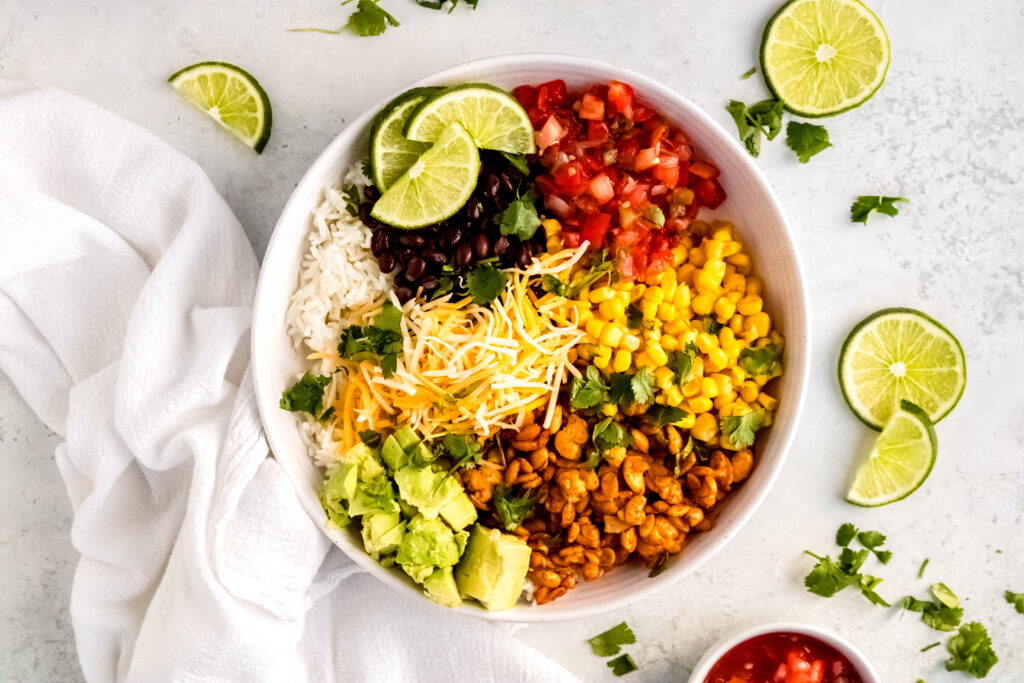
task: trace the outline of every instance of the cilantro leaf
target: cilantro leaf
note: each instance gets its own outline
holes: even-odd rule
[[[571,287],[554,275],[546,274],[542,278],[541,285],[543,290],[554,295],[564,297],[570,296],[571,291]]]
[[[637,670],[638,666],[629,654],[624,654],[614,659],[610,660],[605,664],[612,670],[612,672],[616,677],[622,676]]]
[[[773,376],[780,374],[782,355],[781,350],[776,344],[770,343],[763,347],[757,348],[745,348],[740,351],[738,358],[738,364],[747,374],[753,377],[762,376]]]
[[[653,371],[646,367],[639,369],[637,373],[631,378],[631,385],[634,401],[638,403],[648,403],[652,401],[654,394],[654,385],[655,379]]]
[[[687,343],[684,349],[674,349],[668,353],[668,367],[674,372],[674,381],[681,384],[689,381],[693,362],[698,352],[696,345],[692,341]]]
[[[628,446],[631,442],[631,437],[622,426],[609,417],[594,426],[592,434],[592,440],[595,446],[601,451],[606,451],[618,446]]]
[[[614,262],[608,260],[606,251],[602,250],[596,262],[591,265],[586,275],[581,278],[570,290],[570,296],[574,295],[586,287],[590,285],[613,272],[615,266]]]
[[[958,597],[943,583],[939,582],[931,585],[930,590],[933,595],[938,602],[950,608],[957,608],[961,606]]]
[[[476,267],[467,277],[467,286],[475,305],[485,305],[495,300],[504,290],[508,278],[507,274],[491,265],[487,264]]]
[[[357,186],[353,184],[343,188],[342,195],[345,201],[346,209],[350,216],[354,217],[358,216],[358,209],[361,202],[360,192]]]
[[[627,314],[626,318],[627,326],[631,329],[641,329],[643,326],[643,313],[636,305],[631,303],[627,308]]]
[[[529,176],[530,172],[525,155],[506,152],[502,152],[502,154],[514,168],[524,175]],[[475,0],[473,4],[475,6]]]
[[[660,427],[680,421],[688,414],[678,407],[669,406],[660,404],[653,404],[644,415],[657,427]]]
[[[1019,613],[1024,614],[1024,593],[1016,593],[1006,590],[1004,596],[1006,602],[1014,606],[1015,610]]]
[[[756,73],[757,69],[756,67],[752,67],[741,76],[741,80],[745,80],[749,78]]]
[[[946,645],[950,656],[945,665],[946,671],[963,671],[971,674],[978,678],[984,678],[998,661],[998,657],[992,648],[992,643],[984,626],[976,621],[960,626],[958,633],[950,638]]]
[[[440,278],[438,286],[431,295],[431,300],[439,298],[453,291],[454,289],[454,281],[452,277],[445,275]]]
[[[588,366],[585,377],[578,377],[574,379],[570,392],[570,406],[575,409],[583,409],[592,408],[606,402],[608,397],[607,393],[608,387],[603,381],[597,368],[593,366]]]
[[[804,584],[808,591],[823,597],[831,597],[854,583],[855,579],[840,568],[830,556],[821,557],[809,551],[804,552],[819,560],[804,580]]]
[[[609,379],[609,400],[614,403],[620,405],[630,405],[635,401],[632,384],[632,378],[628,373],[622,372],[616,372],[611,375]]]
[[[753,444],[755,439],[755,433],[766,424],[768,418],[767,413],[761,410],[755,410],[742,415],[730,416],[721,420],[721,431],[729,438],[731,443],[739,448],[744,448]]]
[[[518,237],[522,241],[526,241],[533,237],[537,229],[541,224],[535,204],[539,196],[535,189],[531,189],[511,203],[497,218],[501,234]]]
[[[374,430],[360,430],[358,433],[359,438],[364,444],[370,448],[379,448],[382,442],[382,435],[378,432]]]
[[[704,331],[713,335],[717,335],[724,326],[723,323],[719,322],[714,316],[704,316],[702,320]]]
[[[857,534],[857,529],[852,523],[845,523],[840,526],[836,534],[836,544],[842,547],[847,547]]]
[[[292,387],[283,393],[279,403],[280,408],[292,412],[305,412],[317,418],[321,417],[323,409],[323,395],[324,389],[331,380],[331,376],[317,376],[307,372]]]
[[[930,560],[929,558],[926,558],[920,566],[917,576],[918,579],[922,578],[926,567]]]
[[[455,460],[454,468],[461,467],[474,468],[480,461],[483,454],[483,448],[477,440],[469,436],[453,434],[447,434],[442,441],[442,449]]]
[[[451,14],[459,3],[459,0],[415,0],[416,3],[422,7],[438,10],[442,9],[445,4],[449,2],[452,3],[447,13]],[[464,0],[465,4],[475,10],[477,8],[478,0]]]
[[[878,550],[878,547],[884,544],[886,538],[884,534],[876,531],[866,531],[858,533],[857,538],[862,545],[873,553],[878,561],[884,565],[888,563],[892,555],[891,551],[885,550]]]
[[[356,35],[366,37],[379,35],[385,32],[389,25],[395,27],[399,26],[399,22],[390,14],[378,5],[377,0],[357,0],[357,10],[350,15],[345,27]]]
[[[403,348],[403,336],[401,330],[402,311],[389,301],[385,301],[381,311],[370,326],[364,328],[354,325],[343,330],[338,346],[339,355],[343,358],[359,361],[376,359],[379,363],[384,377],[391,377],[397,368],[397,359]]]
[[[831,597],[849,586],[856,586],[867,599],[874,604],[889,607],[889,603],[882,598],[875,590],[883,580],[874,576],[859,573],[862,566],[873,551],[867,548],[856,551],[848,547],[858,532],[854,525],[848,523],[840,526],[836,534],[836,543],[843,548],[837,561],[828,556],[822,557],[808,551],[804,552],[816,559],[817,563],[804,580],[804,585],[810,592],[825,597]]]
[[[807,163],[811,157],[831,146],[828,132],[825,127],[813,124],[790,121],[787,125],[786,145],[795,152],[800,163]]]
[[[868,217],[873,211],[890,216],[897,216],[898,210],[894,204],[898,201],[908,202],[909,200],[900,197],[878,196],[859,196],[851,206],[851,221],[867,224]]]
[[[921,620],[932,629],[942,631],[952,631],[956,629],[962,618],[963,610],[959,608],[952,608],[937,602],[920,600],[907,595],[902,602],[903,608],[908,611],[921,613]]]
[[[762,135],[766,136],[769,141],[773,140],[782,129],[783,102],[773,99],[768,99],[749,106],[737,100],[731,100],[726,109],[732,117],[737,127],[740,139],[744,144],[750,154],[755,157],[759,156]]]
[[[538,496],[529,496],[517,497],[513,495],[512,487],[500,485],[493,486],[493,497],[496,513],[507,531],[514,531],[522,521],[529,517],[533,512]]]
[[[590,644],[593,653],[597,656],[602,657],[608,657],[617,654],[621,651],[621,645],[636,644],[636,636],[624,620],[610,629],[586,641]]]

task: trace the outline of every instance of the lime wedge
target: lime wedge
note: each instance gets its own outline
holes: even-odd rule
[[[390,225],[403,228],[415,228],[435,224],[455,214],[468,200],[476,186],[480,169],[479,153],[473,139],[461,124],[453,123],[444,130],[433,145],[385,192],[375,204],[371,215],[378,220]]]
[[[885,29],[875,14],[859,0],[789,0],[769,21],[764,31],[761,48],[761,65],[767,86],[790,112],[806,117],[822,117],[837,114],[856,107],[869,99],[883,83],[890,60],[890,45]]]
[[[406,126],[405,135],[410,139],[425,142],[433,142],[447,126],[454,122],[461,123],[474,139],[478,147],[517,154],[535,153],[533,126],[525,111],[511,95],[500,89],[487,84],[465,84],[449,88],[429,98],[414,111]]]
[[[224,62],[202,62],[186,67],[168,78],[169,83],[187,99],[239,138],[258,153],[262,152],[270,137],[272,124],[272,110],[268,96],[255,78],[239,67]]]
[[[382,192],[392,185],[400,176],[404,174],[430,145],[426,143],[410,140],[404,136],[403,130],[412,111],[429,96],[443,89],[427,87],[413,89],[404,93],[393,100],[378,114],[371,127],[370,140],[370,158],[374,184]]]
[[[905,498],[922,485],[933,468],[937,452],[937,441],[934,429],[926,413],[913,403],[904,400],[876,439],[875,444],[865,460],[859,465],[846,498],[847,502],[861,506],[871,507],[885,505]]]
[[[841,349],[839,363],[839,382],[846,401],[857,417],[873,428],[880,429],[886,424],[903,399],[911,401],[923,410],[932,422],[938,422],[954,408],[963,393],[966,380],[966,368],[964,354],[959,342],[948,329],[922,312],[906,308],[890,308],[878,311],[861,322],[852,330]]]

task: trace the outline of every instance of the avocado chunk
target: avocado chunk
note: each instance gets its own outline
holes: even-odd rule
[[[465,548],[467,533],[463,531],[455,532],[439,519],[428,519],[419,514],[407,523],[405,534],[402,538],[397,551],[397,560],[411,577],[422,583],[435,567],[450,567],[456,564]]]
[[[319,492],[319,498],[327,516],[327,526],[339,529],[346,527],[350,523],[351,519],[344,502],[351,500],[355,493],[358,474],[358,466],[343,462],[338,468],[323,484]]]
[[[382,457],[384,462],[391,472],[395,472],[409,464],[410,460],[409,454],[404,451],[401,445],[394,435],[390,435],[385,439],[382,449]]]
[[[510,534],[503,533],[496,529],[486,529],[478,524],[473,527],[465,553],[453,572],[455,580],[462,596],[475,598],[490,612],[514,607],[522,592],[531,554],[531,550],[524,541]]]
[[[382,472],[379,476],[357,487],[356,491],[349,505],[348,511],[351,516],[356,516],[374,512],[399,513],[400,510],[391,481]]]
[[[436,568],[423,582],[426,595],[433,601],[447,607],[461,607],[462,601],[458,589],[454,580],[452,567]]]
[[[440,514],[457,530],[466,527],[476,519],[476,511],[470,500],[457,480],[443,472],[409,465],[399,470],[394,474],[401,498],[406,502],[415,506],[421,515],[428,519],[434,519]]]
[[[361,482],[368,482],[385,473],[384,469],[376,452],[365,444],[361,442],[346,450],[339,458],[339,462],[343,464],[349,464],[358,466],[358,477]]]
[[[375,559],[379,559],[383,555],[395,552],[405,532],[405,524],[398,513],[377,512],[367,514],[362,517],[362,535],[364,547],[369,555]]]

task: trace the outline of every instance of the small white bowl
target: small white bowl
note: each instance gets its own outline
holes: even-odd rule
[[[695,536],[657,578],[648,578],[646,569],[636,564],[623,567],[595,582],[583,584],[553,604],[537,607],[523,604],[502,612],[487,612],[471,601],[460,610],[490,620],[525,622],[553,621],[592,617],[640,600],[689,575],[728,542],[752,515],[779,474],[794,435],[803,404],[809,369],[809,312],[797,250],[777,198],[747,152],[736,139],[690,101],[646,76],[595,60],[555,54],[526,54],[483,59],[461,65],[397,89],[356,119],[330,143],[300,181],[281,214],[265,255],[256,295],[252,331],[252,360],[256,397],[269,443],[274,455],[296,487],[302,504],[318,527],[324,528],[325,515],[315,495],[323,476],[310,459],[300,437],[294,415],[278,408],[280,396],[304,369],[304,361],[288,337],[284,322],[288,301],[297,284],[300,262],[307,251],[312,209],[320,203],[323,189],[337,181],[345,170],[365,156],[369,124],[375,113],[396,95],[413,86],[485,81],[505,88],[562,78],[571,89],[615,78],[633,85],[639,97],[685,130],[700,152],[718,166],[729,199],[713,214],[733,220],[764,281],[766,306],[787,341],[785,375],[776,382],[779,402],[773,426],[759,440],[756,466],[750,478],[721,505],[713,531]],[[398,570],[382,568],[365,554],[358,531],[326,531],[329,537],[362,567],[390,586],[424,601],[420,588]]]
[[[687,683],[703,683],[713,667],[729,650],[743,642],[758,636],[775,633],[794,633],[813,637],[832,647],[847,658],[854,667],[864,683],[881,683],[881,679],[871,664],[853,644],[838,634],[813,625],[787,622],[776,622],[763,625],[744,627],[727,635],[710,647],[697,663],[691,673]]]

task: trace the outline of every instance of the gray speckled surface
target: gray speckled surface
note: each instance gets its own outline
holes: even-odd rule
[[[730,546],[689,579],[658,597],[595,621],[523,628],[518,634],[590,681],[608,675],[603,663],[588,653],[583,640],[625,617],[636,629],[640,643],[631,650],[642,669],[633,680],[679,680],[710,642],[743,623],[792,618],[838,629],[862,647],[887,681],[957,681],[962,677],[941,671],[942,650],[917,651],[941,637],[901,611],[874,608],[852,593],[825,600],[804,592],[799,581],[810,565],[802,549],[827,550],[837,524],[847,521],[887,531],[895,553],[880,591],[892,600],[942,579],[964,598],[968,618],[986,623],[1002,660],[988,680],[1024,681],[1024,619],[1001,600],[1004,587],[1024,591],[1024,473],[1018,436],[1024,432],[1024,377],[1019,352],[1024,325],[1024,239],[1019,220],[1024,156],[1024,9],[1014,0],[966,3],[961,0],[873,0],[893,42],[893,62],[886,84],[867,106],[826,123],[835,146],[800,166],[780,139],[767,146],[759,161],[789,213],[806,266],[814,326],[813,371],[804,419],[787,467],[766,504]],[[647,73],[682,92],[731,127],[723,106],[730,97],[753,102],[766,94],[758,79],[738,80],[755,61],[760,29],[777,0],[644,2],[584,0],[484,0],[478,12],[432,13],[404,0],[384,0],[404,24],[379,39],[288,33],[286,27],[341,25],[348,13],[329,0],[131,2],[0,1],[0,77],[48,81],[91,99],[153,131],[203,166],[244,223],[258,253],[262,253],[279,210],[305,168],[343,125],[387,92],[439,69],[477,57],[520,51],[561,51],[602,58]],[[940,461],[924,488],[906,501],[880,510],[853,510],[839,498],[852,459],[873,436],[846,410],[833,379],[837,350],[848,329],[868,312],[887,305],[919,306],[947,324],[964,342],[970,382],[958,409],[939,426]],[[36,421],[5,379],[0,393],[0,680],[73,680],[80,677],[66,608],[75,559],[68,532],[72,514],[51,455],[59,440]],[[259,78],[274,102],[275,131],[266,152],[258,158],[226,137],[163,84],[169,72],[204,58],[241,63]],[[848,207],[855,195],[878,193],[909,197],[898,218],[876,218],[866,227],[848,222]],[[925,557],[932,558],[924,581],[914,578]]]

